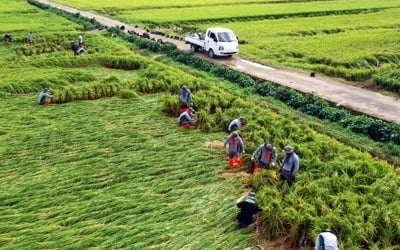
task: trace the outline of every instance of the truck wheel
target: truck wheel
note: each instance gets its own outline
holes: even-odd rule
[[[208,55],[210,58],[214,58],[215,56],[215,55],[212,49],[209,49],[208,54]]]
[[[191,44],[191,51],[194,52],[198,52],[198,48],[199,49],[197,45]]]

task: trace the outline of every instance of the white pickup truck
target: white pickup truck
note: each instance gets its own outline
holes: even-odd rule
[[[224,28],[208,28],[205,34],[190,34],[185,37],[185,42],[191,45],[191,51],[196,52],[202,50],[207,52],[209,57],[213,58],[216,56],[231,56],[239,52],[238,40],[236,35],[234,34],[232,30]]]

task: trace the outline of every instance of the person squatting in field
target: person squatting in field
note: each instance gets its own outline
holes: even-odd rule
[[[192,128],[193,124],[194,126],[195,118],[195,112],[193,108],[190,108],[185,111],[186,112],[181,113],[178,119],[179,126],[182,128]]]
[[[338,245],[338,241],[336,235],[329,229],[327,229],[318,235],[315,244],[315,250],[337,250],[339,249]]]
[[[50,104],[51,102],[50,98],[53,98],[53,95],[49,94],[49,92],[47,88],[44,88],[40,93],[37,101],[39,105]]]
[[[260,146],[256,149],[252,155],[251,160],[251,161],[255,166],[253,173],[254,173],[258,172],[261,168],[265,168],[270,169],[274,167],[277,159],[277,151],[275,147],[270,142],[266,141],[265,141],[265,143]]]
[[[192,94],[189,88],[185,85],[184,85],[179,89],[178,94],[178,98],[180,102],[180,111],[179,113],[185,112],[191,105],[192,101]]]
[[[74,42],[76,41],[71,41],[71,49],[74,53],[75,56],[80,55],[78,54],[84,53],[86,52],[85,47],[81,46],[79,46]]]
[[[240,155],[245,152],[244,149],[244,144],[242,139],[239,135],[236,131],[230,134],[226,139],[224,143],[224,148],[226,152],[226,146],[229,145],[228,157],[229,159],[229,170],[233,170],[236,163],[237,167],[241,167],[242,163],[241,158],[240,160]]]
[[[240,227],[246,227],[256,221],[256,215],[257,213],[262,211],[257,205],[255,199],[256,199],[256,195],[254,192],[250,192],[246,198],[245,200],[241,199],[240,198],[238,204],[237,202],[237,207],[241,209],[237,216],[237,219],[240,225]]]
[[[244,127],[246,125],[246,121],[245,118],[241,117],[237,119],[232,120],[228,127],[228,132],[230,132],[230,133],[234,131],[239,130],[241,131]]]
[[[282,164],[280,171],[280,179],[286,181],[290,187],[292,185],[299,170],[299,158],[295,152],[294,154],[294,147],[290,146],[286,146],[284,149],[285,154],[285,158]]]

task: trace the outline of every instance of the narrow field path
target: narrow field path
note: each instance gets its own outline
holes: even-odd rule
[[[272,81],[281,85],[289,87],[305,93],[311,93],[336,104],[364,114],[384,120],[400,123],[400,102],[399,98],[392,97],[383,95],[373,91],[345,84],[335,80],[325,77],[317,77],[313,78],[304,73],[286,69],[276,69],[249,61],[237,56],[227,59],[223,58],[217,59],[211,59],[203,54],[197,54],[201,57],[211,62],[224,65],[228,67],[268,81]],[[115,26],[125,26],[125,31],[132,30],[141,34],[146,30],[139,29],[120,21],[86,11],[83,11],[47,0],[38,0],[38,1],[66,11],[71,13],[75,13],[79,12],[82,16],[94,18],[101,23],[110,27]],[[152,34],[150,38],[158,39],[175,44],[181,50],[187,50],[190,48],[184,42]]]

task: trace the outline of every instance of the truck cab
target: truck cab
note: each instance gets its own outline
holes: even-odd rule
[[[232,30],[224,28],[210,28],[206,30],[205,39],[204,50],[207,51],[208,55],[212,58],[216,56],[231,56],[238,53],[239,51],[238,41],[236,36]]]

